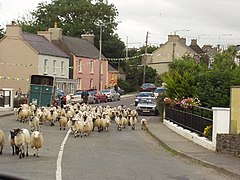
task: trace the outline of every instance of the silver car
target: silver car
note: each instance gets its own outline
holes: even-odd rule
[[[139,115],[154,115],[154,116],[158,115],[158,112],[156,100],[150,97],[150,98],[148,97],[144,97],[146,98],[141,98],[138,103],[136,109]]]
[[[155,96],[153,92],[140,92],[136,97],[135,102],[135,106],[137,106],[137,105],[142,98],[146,98],[147,97],[151,98],[155,100]]]
[[[102,90],[101,93],[106,95],[108,99],[108,101],[119,101],[120,99],[120,94],[113,89],[104,89],[106,90]]]

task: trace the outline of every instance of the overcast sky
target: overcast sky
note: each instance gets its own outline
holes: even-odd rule
[[[182,37],[185,37],[189,46],[191,39],[198,39],[198,44],[201,46],[205,44],[211,44],[215,46],[219,41],[221,45],[235,44],[240,44],[240,22],[239,24],[240,15],[239,11],[240,5],[240,0],[159,0],[108,0],[109,3],[113,3],[119,11],[119,15],[117,19],[121,22],[118,27],[117,32],[122,41],[126,43],[128,38],[128,43],[129,47],[137,47],[142,46],[145,42],[147,32],[149,32],[149,36],[148,40],[149,44],[156,45],[167,42],[167,35],[175,32]],[[18,0],[0,0],[0,24],[4,26],[20,16],[25,14],[36,8],[37,4],[44,0],[26,0],[22,1]],[[46,0],[47,2],[51,2],[51,0]]]

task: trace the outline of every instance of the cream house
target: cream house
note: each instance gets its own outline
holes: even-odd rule
[[[160,47],[153,52],[150,56],[148,54],[147,61],[147,65],[153,68],[154,69],[156,69],[158,74],[161,74],[168,71],[169,67],[167,66],[175,59],[177,59],[182,57],[186,55],[190,55],[190,56],[195,58],[198,62],[199,60],[199,56],[196,52],[186,45],[186,39],[184,38],[180,38],[179,35],[168,35],[168,40],[165,44],[161,45],[160,46]]]
[[[68,83],[69,71],[69,56],[62,51],[54,45],[46,38],[44,36],[23,32],[21,27],[17,25],[13,24],[11,25],[7,25],[6,30],[6,34],[0,41],[0,88],[12,88],[16,90],[21,87],[23,93],[27,93],[29,88],[29,79],[32,74],[55,76],[56,86],[63,88],[64,84]]]

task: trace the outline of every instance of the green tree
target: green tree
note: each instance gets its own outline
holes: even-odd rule
[[[0,39],[4,36],[5,32],[4,31],[4,27],[3,29],[0,25]]]
[[[113,4],[109,4],[107,0],[53,0],[49,5],[45,2],[39,3],[36,10],[33,10],[28,17],[24,17],[17,22],[22,25],[24,31],[34,32],[48,28],[53,27],[54,23],[57,22],[59,27],[63,29],[63,34],[71,36],[78,37],[85,33],[93,33],[95,36],[95,46],[99,48],[100,30],[100,24],[102,27],[102,36],[103,42],[102,51],[105,56],[110,55],[110,57],[122,57],[122,53],[124,49],[124,43],[120,39],[114,32],[116,29],[118,24],[116,20],[118,13],[117,9]],[[113,49],[108,47],[114,47],[119,50],[114,53],[116,54],[111,53]]]

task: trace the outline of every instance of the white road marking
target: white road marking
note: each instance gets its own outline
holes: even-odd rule
[[[63,153],[64,147],[68,138],[69,134],[70,134],[71,130],[69,129],[60,147],[60,148],[57,161],[57,165],[56,176],[56,180],[62,180],[62,172],[61,165]]]

